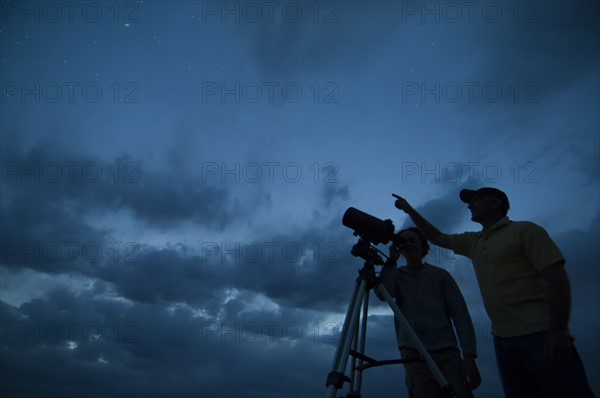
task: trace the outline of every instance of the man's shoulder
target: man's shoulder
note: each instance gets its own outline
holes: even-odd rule
[[[534,222],[530,221],[515,221],[511,220],[508,224],[507,226],[512,229],[521,231],[528,230],[540,230],[545,231],[545,228],[538,224]]]
[[[513,226],[519,227],[538,226],[539,228],[539,225],[531,221],[524,220],[520,220],[514,221],[516,220],[510,220],[509,224]]]

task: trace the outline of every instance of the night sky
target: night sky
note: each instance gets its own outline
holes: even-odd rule
[[[22,2],[1,0],[1,101],[0,343],[0,396],[18,397],[322,397],[361,260],[349,254],[356,237],[340,221],[350,205],[382,219],[392,219],[397,230],[412,223],[394,205],[393,192],[403,196],[438,228],[447,233],[481,230],[457,196],[460,189],[492,186],[505,190],[511,202],[510,219],[534,221],[546,228],[563,252],[574,295],[570,328],[589,377],[600,374],[599,165],[599,6],[597,2],[476,2],[348,1],[245,2],[175,1]],[[470,260],[433,246],[426,261],[449,270],[464,294],[476,329],[482,383],[476,397],[502,397],[490,329]],[[398,358],[391,309],[372,297],[366,354],[379,359]],[[407,397],[403,367],[396,365],[365,372],[364,397]],[[600,394],[600,381],[590,380],[595,394]]]

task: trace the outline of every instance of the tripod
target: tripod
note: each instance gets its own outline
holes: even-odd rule
[[[407,335],[411,343],[418,351],[423,358],[417,361],[425,361],[432,374],[444,392],[446,396],[450,397],[454,396],[449,384],[415,333],[387,290],[376,277],[372,261],[366,261],[364,266],[359,272],[355,288],[345,319],[339,344],[337,348],[331,371],[328,375],[326,383],[329,398],[335,398],[337,391],[342,388],[344,382],[350,382],[350,390],[346,398],[359,398],[362,385],[362,371],[372,367],[409,362],[405,360],[376,361],[364,354],[367,326],[369,295],[370,290],[376,289],[377,293],[387,301],[402,329]],[[344,375],[349,355],[352,355],[352,378]],[[361,303],[363,304],[362,319],[359,332],[359,317]],[[356,366],[356,358],[360,359],[360,365]],[[352,343],[354,349],[350,349]]]

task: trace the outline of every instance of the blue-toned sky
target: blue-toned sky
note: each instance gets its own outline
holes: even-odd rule
[[[349,205],[395,223],[397,229],[410,223],[393,205],[392,191],[404,196],[445,233],[479,229],[457,196],[462,187],[496,186],[510,196],[512,220],[531,220],[545,227],[563,250],[573,289],[572,331],[589,376],[600,372],[599,169],[599,5],[595,2],[437,2],[381,1],[213,2],[191,1],[1,2],[1,131],[0,394],[9,397],[324,397],[325,385],[360,261],[349,253],[356,239],[340,220]],[[477,397],[502,397],[487,317],[469,260],[434,247],[427,260],[449,270],[461,287],[476,326],[482,382]],[[398,358],[390,310],[375,299],[370,313],[367,354],[380,359]],[[390,366],[365,372],[363,396],[407,397],[402,366]],[[593,390],[600,395],[600,383],[593,379]]]

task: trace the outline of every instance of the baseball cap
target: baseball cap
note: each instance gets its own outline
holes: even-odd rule
[[[474,196],[490,196],[495,197],[501,199],[506,208],[510,208],[509,201],[507,195],[502,191],[498,189],[490,187],[484,187],[477,190],[465,189],[461,190],[459,196],[462,201],[468,204]]]

